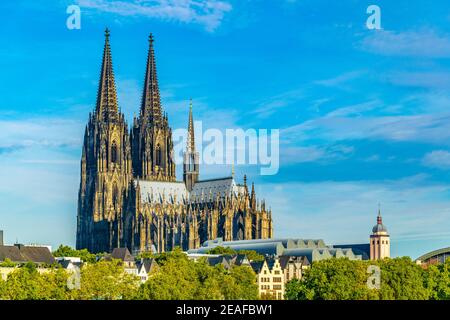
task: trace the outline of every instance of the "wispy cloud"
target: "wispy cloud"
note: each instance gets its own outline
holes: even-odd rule
[[[450,87],[450,73],[441,71],[435,72],[429,71],[431,72],[395,72],[391,73],[386,76],[387,81],[395,85],[401,86],[422,88],[431,89],[446,89]]]
[[[354,147],[340,144],[334,144],[336,145],[320,146],[301,146],[297,147],[287,146],[282,146],[280,149],[280,161],[282,165],[286,165],[304,163],[312,162],[321,163],[326,163],[332,161],[344,160],[351,156],[354,152]]]
[[[450,152],[443,150],[435,150],[425,155],[422,162],[426,166],[438,168],[443,169],[449,169],[450,167]]]
[[[416,57],[439,58],[447,58],[450,54],[450,37],[447,35],[441,35],[432,30],[398,32],[381,30],[376,32],[371,32],[357,45],[360,49],[377,54],[389,56]]]
[[[347,72],[345,73],[329,79],[327,79],[315,81],[315,84],[322,85],[322,86],[338,88],[346,90],[350,89],[348,82],[355,80],[367,73],[366,71],[358,70],[359,71],[355,71]]]
[[[54,118],[32,118],[21,120],[0,120],[0,126],[3,130],[0,130],[0,147],[5,151],[14,151],[23,148],[38,146],[50,147],[73,146],[81,146],[83,130],[83,125],[80,121]]]
[[[259,104],[259,106],[249,113],[255,115],[260,118],[266,118],[273,114],[279,109],[284,108],[300,100],[305,97],[305,91],[302,87],[301,89],[295,89],[281,93],[271,97],[264,102]]]
[[[115,14],[122,16],[139,16],[143,17],[154,18],[171,21],[176,21],[184,23],[194,23],[204,26],[206,30],[211,32],[218,28],[227,12],[231,11],[232,7],[230,3],[224,1],[214,0],[136,0],[124,1],[116,0],[112,1],[102,0],[77,0],[82,8],[92,9],[104,12]]]

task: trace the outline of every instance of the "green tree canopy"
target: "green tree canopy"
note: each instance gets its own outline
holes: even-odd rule
[[[87,249],[77,250],[74,249],[68,246],[60,245],[57,250],[53,252],[53,256],[58,257],[79,257],[83,262],[94,263],[97,261],[97,256],[94,254],[90,253]]]
[[[126,273],[124,269],[123,262],[119,260],[114,259],[111,261],[102,260],[95,264],[84,265],[81,270],[81,275],[80,290],[73,290],[74,296],[76,299],[85,300],[118,300],[122,299],[126,300],[136,298],[137,290],[139,286],[139,279],[137,276]]]

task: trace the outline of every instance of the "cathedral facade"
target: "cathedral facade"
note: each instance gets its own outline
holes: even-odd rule
[[[171,250],[177,246],[185,250],[198,248],[204,241],[219,238],[226,240],[267,239],[272,237],[272,212],[266,209],[265,201],[257,201],[253,183],[250,192],[244,175],[244,184],[237,184],[233,175],[220,179],[200,180],[199,155],[195,148],[194,125],[191,103],[188,120],[188,138],[183,164],[183,181],[176,181],[172,136],[167,114],[163,113],[157,77],[153,36],[149,37],[149,48],[142,99],[139,116],[134,118],[133,126],[129,129],[124,116],[119,110],[113,69],[109,31],[106,29],[104,50],[96,106],[90,116],[85,130],[81,164],[81,178],[78,201],[76,249],[85,248],[94,253],[109,252],[118,247],[126,247],[133,253],[148,251],[162,252]]]

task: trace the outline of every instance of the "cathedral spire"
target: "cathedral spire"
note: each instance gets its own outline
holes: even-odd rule
[[[154,39],[152,34],[150,34],[149,39],[149,47],[146,71],[145,77],[144,88],[141,107],[141,115],[144,121],[149,121],[155,124],[161,124],[163,118],[161,105],[159,88],[157,76],[156,66],[156,62],[153,43],[154,43]]]
[[[109,39],[110,35],[110,32],[108,28],[106,28],[105,33],[105,41],[103,57],[97,98],[96,109],[97,118],[102,120],[107,121],[115,120],[118,115],[118,107],[117,98],[111,52]]]
[[[193,105],[192,102],[192,98],[190,104],[189,116],[188,127],[187,146],[187,152],[195,152],[195,140],[194,129],[193,114],[192,109]]]

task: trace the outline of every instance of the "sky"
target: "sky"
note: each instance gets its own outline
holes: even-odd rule
[[[163,106],[174,129],[187,127],[189,99],[193,99],[195,120],[201,120],[204,128],[280,129],[280,169],[277,175],[261,176],[258,166],[235,166],[236,178],[241,183],[245,173],[255,185],[257,193],[273,211],[275,237],[324,239],[327,244],[367,243],[380,204],[384,223],[391,234],[391,255],[417,257],[432,250],[450,246],[450,3],[445,0],[428,1],[350,0],[335,1],[317,0],[130,0],[22,1],[0,1],[0,228],[4,230],[6,242],[74,245],[82,137],[89,113],[94,109],[106,26],[111,30],[111,46],[120,108],[130,123],[139,109],[144,77],[149,32],[154,33],[159,81]],[[381,30],[369,30],[366,25],[368,5],[377,4],[381,10]],[[69,30],[66,25],[68,6],[73,4],[81,7],[81,29]],[[230,175],[230,166],[205,166],[201,166],[201,178]],[[178,165],[178,179],[182,178]]]

